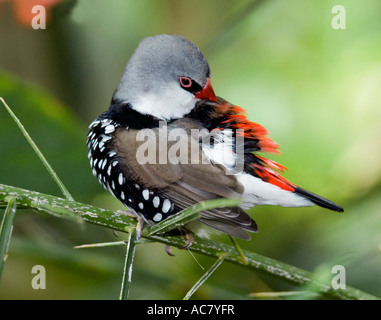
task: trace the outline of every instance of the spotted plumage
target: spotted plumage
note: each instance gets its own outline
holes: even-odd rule
[[[180,36],[161,35],[144,39],[131,57],[117,89],[114,94],[109,109],[99,116],[90,126],[87,142],[89,160],[93,173],[104,187],[134,213],[150,225],[161,221],[189,206],[204,200],[219,198],[242,198],[241,207],[212,209],[202,212],[196,228],[194,223],[182,227],[186,232],[197,230],[200,225],[205,225],[242,239],[250,239],[248,232],[257,232],[257,225],[244,210],[257,205],[275,205],[291,207],[318,205],[332,210],[343,211],[341,207],[330,201],[301,188],[283,178],[281,174],[286,168],[259,155],[258,152],[278,153],[278,145],[269,138],[267,130],[260,125],[248,120],[244,109],[215,96],[211,83],[209,65],[202,53],[193,43]]]
[[[141,185],[139,180],[132,177],[124,168],[125,164],[118,151],[115,147],[115,138],[116,130],[128,130],[125,125],[122,129],[121,124],[108,118],[107,112],[92,123],[88,134],[87,145],[89,149],[88,157],[92,168],[93,175],[97,177],[102,186],[126,206],[138,215],[143,217],[147,223],[158,222],[166,218],[174,213],[174,204],[168,199],[161,195],[160,190],[152,189],[148,189]]]

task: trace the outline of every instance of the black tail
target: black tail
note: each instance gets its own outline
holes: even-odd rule
[[[338,205],[333,202],[313,193],[304,189],[297,187],[296,187],[294,192],[299,195],[304,197],[308,199],[317,205],[335,211],[339,212],[343,212],[345,210],[340,206]]]

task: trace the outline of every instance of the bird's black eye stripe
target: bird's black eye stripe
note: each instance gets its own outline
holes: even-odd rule
[[[189,77],[181,76],[183,77],[179,77],[179,82],[181,87],[186,90],[194,94],[202,90],[202,88],[197,82],[193,80]]]

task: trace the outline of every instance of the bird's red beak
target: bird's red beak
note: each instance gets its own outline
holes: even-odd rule
[[[217,102],[217,99],[214,92],[213,88],[211,84],[211,80],[212,79],[208,78],[206,83],[202,90],[198,92],[195,96],[196,98],[204,100],[208,100],[212,101]]]

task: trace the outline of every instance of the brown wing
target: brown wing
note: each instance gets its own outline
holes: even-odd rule
[[[148,189],[160,189],[162,193],[180,208],[183,209],[204,200],[219,198],[239,198],[243,191],[243,186],[239,183],[234,175],[227,175],[224,167],[210,162],[200,148],[197,136],[192,133],[189,128],[197,128],[191,119],[181,119],[169,125],[154,129],[134,130],[125,130],[121,128],[117,130],[114,147],[121,156],[121,169],[126,177],[139,181]],[[224,232],[240,238],[249,239],[249,235],[242,229],[254,232],[258,230],[254,221],[239,207],[209,210],[202,212],[200,221],[208,225]]]

